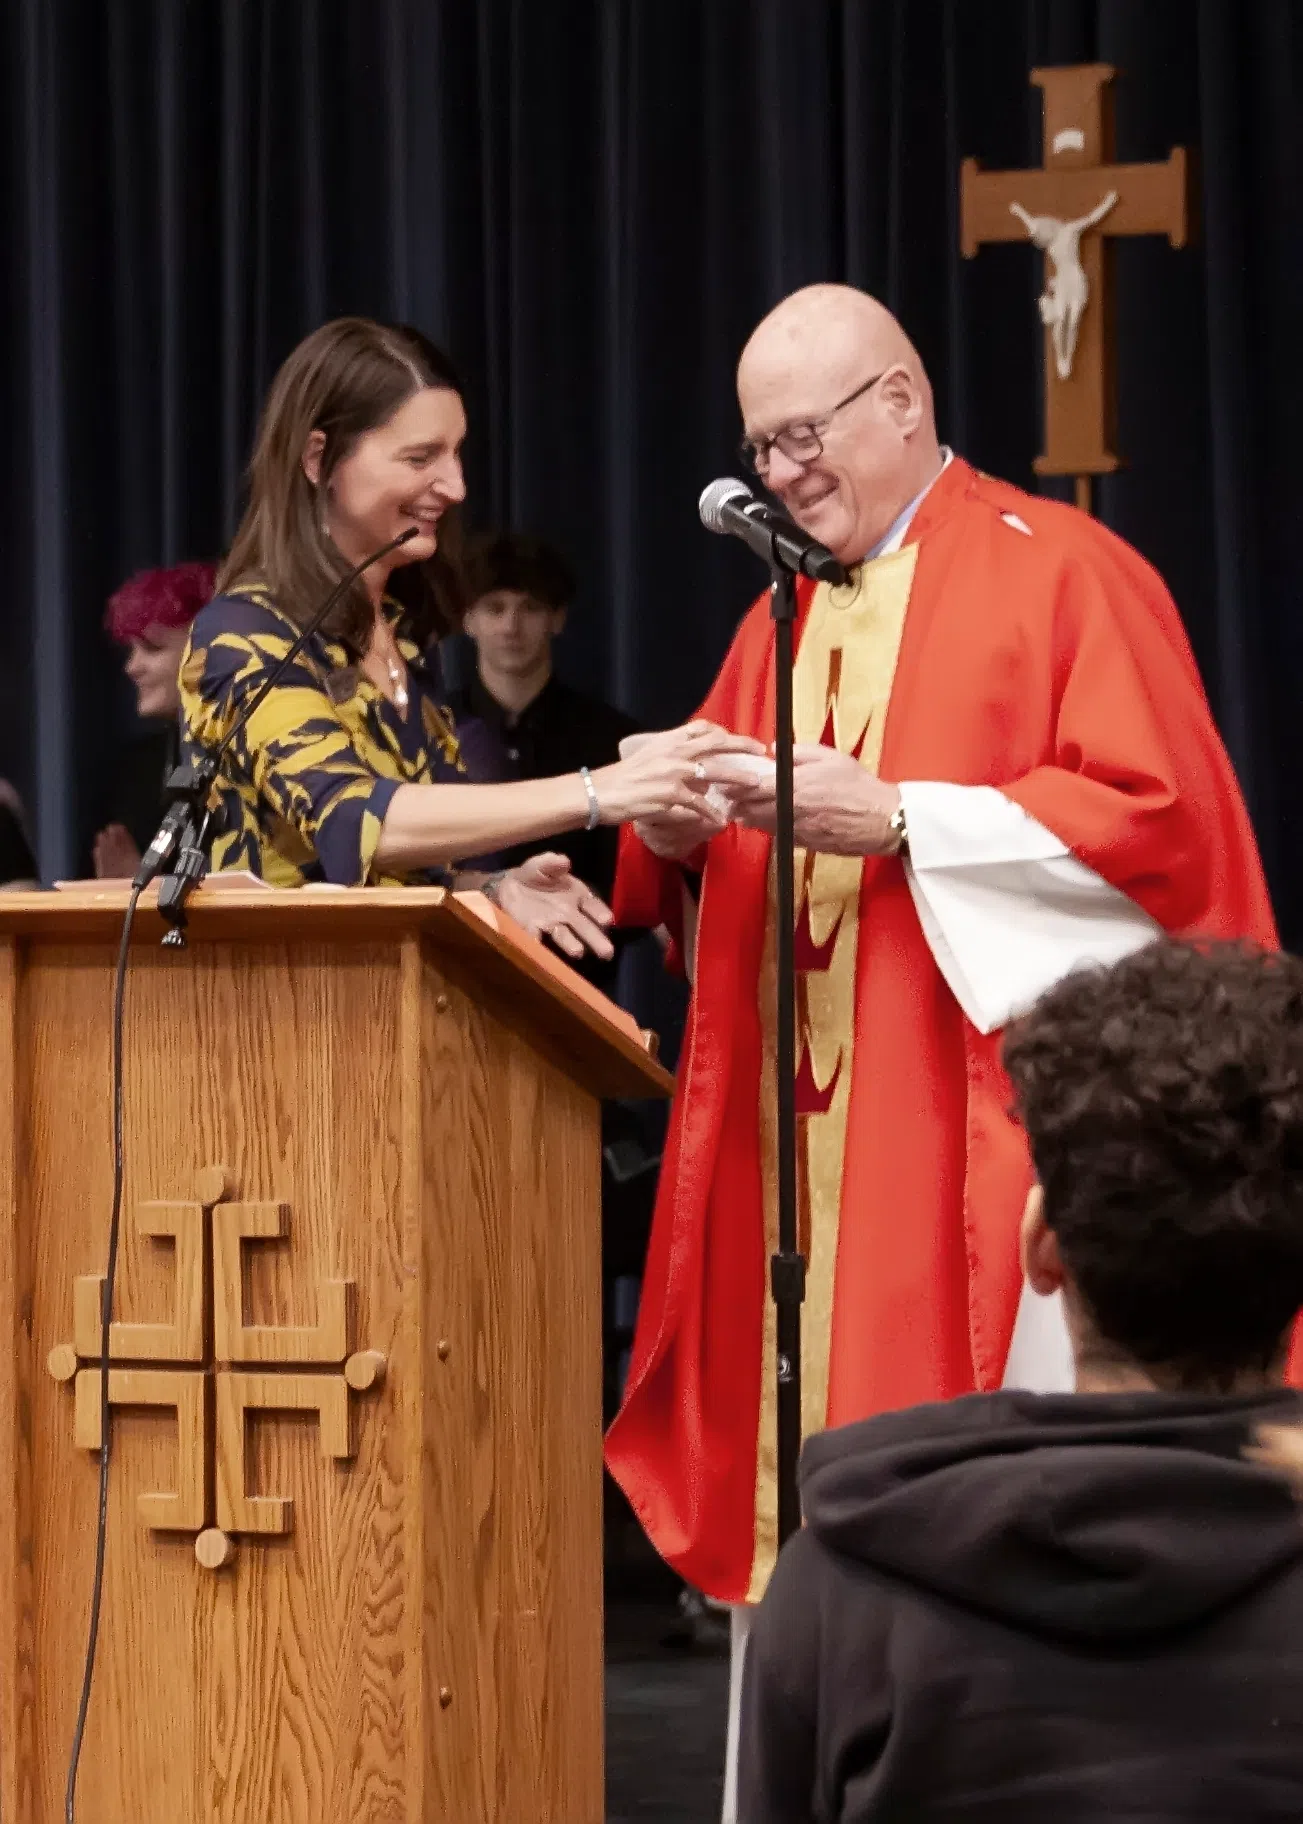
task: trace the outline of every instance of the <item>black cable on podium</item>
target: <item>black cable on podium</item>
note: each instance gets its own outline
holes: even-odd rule
[[[795,860],[793,730],[793,663],[797,573],[835,584],[847,581],[846,569],[834,555],[736,479],[723,478],[710,484],[699,499],[699,515],[708,529],[738,537],[770,566],[770,614],[774,625],[776,812],[773,850],[776,880],[777,1248],[770,1261],[770,1288],[776,1324],[777,1526],[780,1546],[801,1526],[797,1474],[802,1438],[801,1369],[801,1310],[805,1295],[807,1263],[799,1247],[796,1107]]]
[[[123,1046],[126,978],[133,922],[141,893],[170,861],[172,867],[160,884],[159,907],[169,927],[162,942],[168,947],[185,947],[186,899],[208,870],[206,844],[213,827],[212,792],[224,757],[260,705],[351,584],[383,556],[419,535],[414,525],[370,555],[341,578],[293,640],[214,752],[172,770],[165,787],[168,810],[132,882],[119,945],[113,1003],[111,1104],[112,1108],[113,1194],[101,1304],[99,1489],[95,1556],[86,1653],[65,1789],[65,1824],[75,1824],[76,1788],[93,1684],[101,1616],[107,1540],[111,1422],[110,1375],[112,1309],[119,1251],[124,1174],[123,1113]]]
[[[124,1169],[123,1122],[123,1043],[126,976],[132,927],[141,889],[133,884],[122,928],[116,967],[112,1013],[111,1082],[113,1185],[106,1268],[101,1297],[101,1336],[99,1358],[100,1452],[96,1541],[87,1648],[65,1789],[65,1824],[74,1824],[77,1779],[90,1701],[102,1603],[107,1536],[110,1446],[110,1321],[118,1257]]]

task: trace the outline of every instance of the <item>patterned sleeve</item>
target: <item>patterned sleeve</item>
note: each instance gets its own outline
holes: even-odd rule
[[[315,851],[326,880],[337,885],[364,885],[370,877],[384,817],[400,782],[375,775],[359,755],[316,666],[301,654],[263,701],[231,749],[223,770],[248,777],[278,817],[294,827]],[[239,597],[218,597],[196,617],[180,672],[182,716],[188,738],[200,747],[215,748],[295,638],[293,626],[269,607]]]

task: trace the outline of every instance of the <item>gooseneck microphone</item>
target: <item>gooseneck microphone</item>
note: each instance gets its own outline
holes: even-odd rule
[[[204,818],[200,839],[207,831],[208,798],[226,753],[309,640],[315,634],[350,586],[377,561],[419,535],[420,528],[413,525],[365,558],[338,581],[267,674],[257,691],[239,714],[218,747],[195,762],[178,766],[169,776],[165,789],[170,805],[155,836],[145,852],[131,887],[143,891],[181,843],[185,854],[187,831],[197,816]],[[177,880],[184,879],[186,871],[178,855]],[[201,878],[207,866],[200,853],[200,871],[193,879]],[[179,895],[178,905],[185,899],[188,888]],[[193,856],[195,845],[190,843],[188,852]]]
[[[712,532],[737,537],[766,562],[793,573],[834,584],[847,582],[847,569],[828,548],[808,536],[780,510],[754,495],[744,482],[732,477],[722,477],[708,484],[699,498],[699,515],[704,526]]]

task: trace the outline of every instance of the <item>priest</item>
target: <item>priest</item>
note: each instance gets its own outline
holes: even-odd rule
[[[799,525],[852,568],[847,586],[800,586],[794,675],[799,1238],[809,1265],[801,1347],[804,1434],[884,1410],[1009,1385],[1060,1388],[1071,1371],[1059,1312],[1022,1293],[1016,1234],[1032,1171],[998,1058],[1000,1029],[1078,962],[1115,959],[1162,933],[1275,942],[1271,909],[1249,821],[1175,607],[1160,578],[1138,554],[1086,514],[987,477],[938,443],[927,373],[901,327],[876,301],[849,288],[817,285],[790,296],[752,334],[737,371],[746,461]],[[625,832],[615,899],[622,921],[670,928],[694,986],[625,1402],[608,1438],[607,1461],[657,1548],[691,1585],[737,1606],[759,1600],[777,1554],[774,1316],[766,1279],[776,1240],[774,779],[721,759],[710,770],[731,821],[644,822]],[[769,742],[774,738],[773,638],[766,595],[745,616],[701,715]]]

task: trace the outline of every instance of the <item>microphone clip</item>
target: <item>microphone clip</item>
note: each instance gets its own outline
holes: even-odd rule
[[[159,909],[169,927],[162,940],[163,948],[187,948],[185,929],[187,922],[185,903],[194,887],[200,884],[208,872],[208,858],[203,844],[207,827],[206,823],[197,834],[191,830],[179,849],[172,870],[161,883],[158,901]]]
[[[211,794],[218,775],[217,761],[206,755],[174,767],[166,780],[164,795],[169,807],[156,844],[170,828],[174,835],[159,863],[170,862],[159,888],[158,908],[169,927],[162,941],[165,947],[185,948],[186,902],[193,888],[201,882],[209,870],[206,846],[220,815],[212,807]]]

